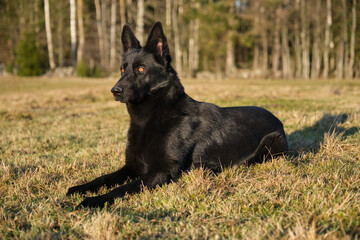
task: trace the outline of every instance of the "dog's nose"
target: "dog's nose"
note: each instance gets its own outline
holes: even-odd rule
[[[119,94],[123,92],[123,89],[121,87],[115,86],[111,89],[111,92],[114,94]]]

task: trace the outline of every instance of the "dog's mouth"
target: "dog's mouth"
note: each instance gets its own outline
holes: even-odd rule
[[[116,101],[120,101],[118,102],[126,103],[126,102],[123,96],[119,94],[113,94],[115,102]]]

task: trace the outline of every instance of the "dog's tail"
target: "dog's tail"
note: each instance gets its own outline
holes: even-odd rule
[[[288,146],[285,134],[283,133],[276,132],[272,132],[264,136],[261,141],[255,152],[242,161],[243,162],[250,165],[253,164],[257,163],[261,163],[272,158],[273,157],[279,156],[287,153],[288,149]]]

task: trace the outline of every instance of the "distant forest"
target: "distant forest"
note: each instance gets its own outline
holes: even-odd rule
[[[227,77],[246,78],[297,78],[301,79],[336,78],[360,78],[360,25],[357,18],[360,14],[360,7],[356,0],[172,0],[0,0],[0,64],[8,72],[20,75],[37,75],[54,72],[58,69],[73,69],[78,76],[106,76],[119,70],[122,48],[120,38],[122,27],[126,22],[132,27],[141,44],[145,43],[147,35],[155,21],[161,21],[171,48],[173,66],[180,76],[211,78]]]

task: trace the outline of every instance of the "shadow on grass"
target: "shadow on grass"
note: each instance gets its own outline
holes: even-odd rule
[[[296,131],[287,136],[288,141],[289,145],[289,152],[290,156],[297,156],[303,153],[312,152],[316,153],[320,149],[320,145],[324,142],[324,137],[327,132],[333,133],[333,132],[337,135],[342,134],[341,138],[343,140],[359,132],[359,127],[355,126],[347,129],[338,125],[345,123],[348,119],[348,114],[344,113],[337,115],[333,115],[324,113],[321,119],[317,121],[314,125]]]

